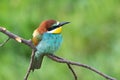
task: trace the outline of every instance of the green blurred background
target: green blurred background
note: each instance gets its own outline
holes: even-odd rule
[[[107,74],[110,76],[117,78],[119,80],[120,78],[120,23],[120,0],[0,0],[0,26],[6,27],[7,29],[16,34],[26,39],[31,39],[33,30],[38,27],[41,21],[48,19],[54,19],[60,21],[70,21],[71,23],[65,26],[62,33],[64,39],[62,45],[58,51],[57,50],[56,55],[60,56],[69,60],[78,62],[90,65]],[[26,72],[29,62],[31,53],[31,49],[27,46],[23,44],[20,44],[14,41],[15,40],[10,40],[4,47],[0,47],[0,80],[23,80],[23,78]],[[35,72],[30,74],[29,79],[30,80],[72,80],[74,79],[72,74],[69,70],[65,64],[63,64],[57,63],[45,57],[42,67],[40,70],[36,70]],[[78,76],[78,80],[105,80],[105,79],[93,72],[86,69],[74,66],[73,67],[76,72]],[[8,37],[0,33],[0,43],[2,43]]]

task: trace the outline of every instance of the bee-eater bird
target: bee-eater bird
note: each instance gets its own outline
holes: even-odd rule
[[[69,23],[70,22],[60,22],[53,20],[46,20],[42,22],[39,27],[35,30],[34,30],[33,34],[33,38],[32,39],[33,43],[35,46],[37,50],[35,53],[33,64],[32,68],[30,69],[34,71],[34,69],[39,69],[41,66],[43,58],[45,54],[53,54],[59,47],[62,41],[61,30],[62,32],[62,26]]]

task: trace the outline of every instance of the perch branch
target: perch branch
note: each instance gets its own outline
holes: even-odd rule
[[[46,56],[55,61],[60,63],[64,63],[68,65],[69,68],[72,72],[75,78],[75,80],[77,80],[77,77],[75,73],[70,65],[74,65],[88,69],[94,72],[107,79],[108,80],[116,80],[116,79],[109,76],[101,72],[96,69],[85,64],[83,64],[75,62],[69,61],[54,55],[46,55]],[[27,79],[31,71],[31,69],[33,62],[34,54],[36,50],[35,46],[33,45],[31,40],[27,40],[22,38],[17,35],[14,34],[7,30],[5,29],[7,28],[1,27],[0,28],[0,32],[1,32],[6,35],[10,38],[15,40],[20,43],[22,43],[28,46],[33,50],[31,56],[30,64],[27,72],[24,78],[24,80],[28,80]],[[8,40],[5,41],[5,42],[6,43]]]
[[[30,63],[28,69],[28,70],[24,78],[24,80],[27,80],[29,75],[30,74],[33,62],[34,56],[36,50],[34,48],[32,51]]]
[[[0,27],[0,32],[1,32],[9,37],[5,42],[0,45],[3,46],[10,38],[15,40],[16,41],[20,43],[22,43],[28,46],[33,49],[32,52],[31,57],[30,64],[28,68],[28,70],[24,78],[24,80],[28,80],[27,79],[31,71],[32,63],[33,63],[34,53],[36,50],[35,46],[33,45],[31,40],[26,40],[20,37],[19,36],[12,33],[5,28],[4,27]]]
[[[66,63],[68,67],[71,71],[75,79],[76,80],[77,80],[77,76],[75,72],[69,63]],[[54,56],[53,57],[58,59],[58,61],[61,60],[65,60],[63,58],[56,56],[52,54],[50,55],[45,55],[50,58],[50,56]],[[51,59],[53,60],[52,57]]]
[[[23,43],[27,45],[33,49],[35,49],[34,45],[32,44],[31,40],[26,40],[20,37],[19,36],[12,33],[5,28],[4,27],[0,27],[0,32],[1,32],[6,35],[10,38],[15,40],[16,41],[20,43]]]
[[[85,64],[83,64],[75,62],[69,61],[57,56],[53,55],[48,55],[46,56],[53,60],[60,63],[67,63],[67,64],[79,66],[90,70],[94,72],[107,79],[108,80],[116,80],[116,79],[109,76],[101,72],[96,69]]]

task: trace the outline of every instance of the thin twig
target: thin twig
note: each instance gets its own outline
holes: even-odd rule
[[[108,80],[116,80],[116,79],[109,76],[101,72],[96,69],[85,64],[83,64],[75,62],[69,61],[57,56],[53,55],[46,55],[46,56],[55,61],[61,63],[66,63],[72,65],[80,66],[84,68],[86,68],[100,75]]]
[[[0,47],[3,47],[10,39],[10,37],[7,38],[9,39],[6,39],[1,45],[0,43]]]
[[[70,69],[75,79],[76,80],[77,80],[77,76],[70,64],[67,63],[68,68]]]
[[[5,28],[4,27],[0,27],[0,32],[4,33],[6,35],[12,39],[13,39],[18,42],[21,43],[22,43],[32,48],[33,49],[35,49],[34,45],[32,44],[31,40],[27,40],[20,37],[21,36],[16,35],[13,33],[12,33]]]
[[[28,70],[24,78],[24,80],[27,80],[29,75],[31,71],[32,66],[34,58],[34,55],[36,50],[33,49],[32,51],[30,63],[28,69]]]
[[[75,79],[76,80],[77,80],[77,76],[75,72],[72,68],[69,63],[66,63],[68,67],[71,71]],[[59,61],[64,60],[63,58],[56,56],[52,54],[49,54],[55,57],[53,58],[55,58]],[[49,56],[48,54],[47,56]]]
[[[31,55],[31,58],[29,67],[27,72],[24,78],[24,80],[28,80],[27,79],[31,71],[31,68],[33,63],[34,51],[36,51],[36,49],[34,45],[33,45],[31,40],[26,40],[20,37],[19,36],[12,33],[5,28],[4,27],[0,27],[0,32],[1,32],[6,35],[10,38],[15,40],[16,41],[20,43],[22,43],[28,46],[32,49],[33,49],[33,51]],[[7,41],[7,40],[6,39],[6,41]]]

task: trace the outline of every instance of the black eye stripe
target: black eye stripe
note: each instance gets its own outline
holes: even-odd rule
[[[62,22],[58,24],[54,24],[49,28],[46,30],[50,31],[54,29],[64,25],[69,23],[71,22]]]
[[[54,29],[59,27],[59,25],[55,25],[57,26],[53,26],[47,29],[49,31],[50,31]]]

